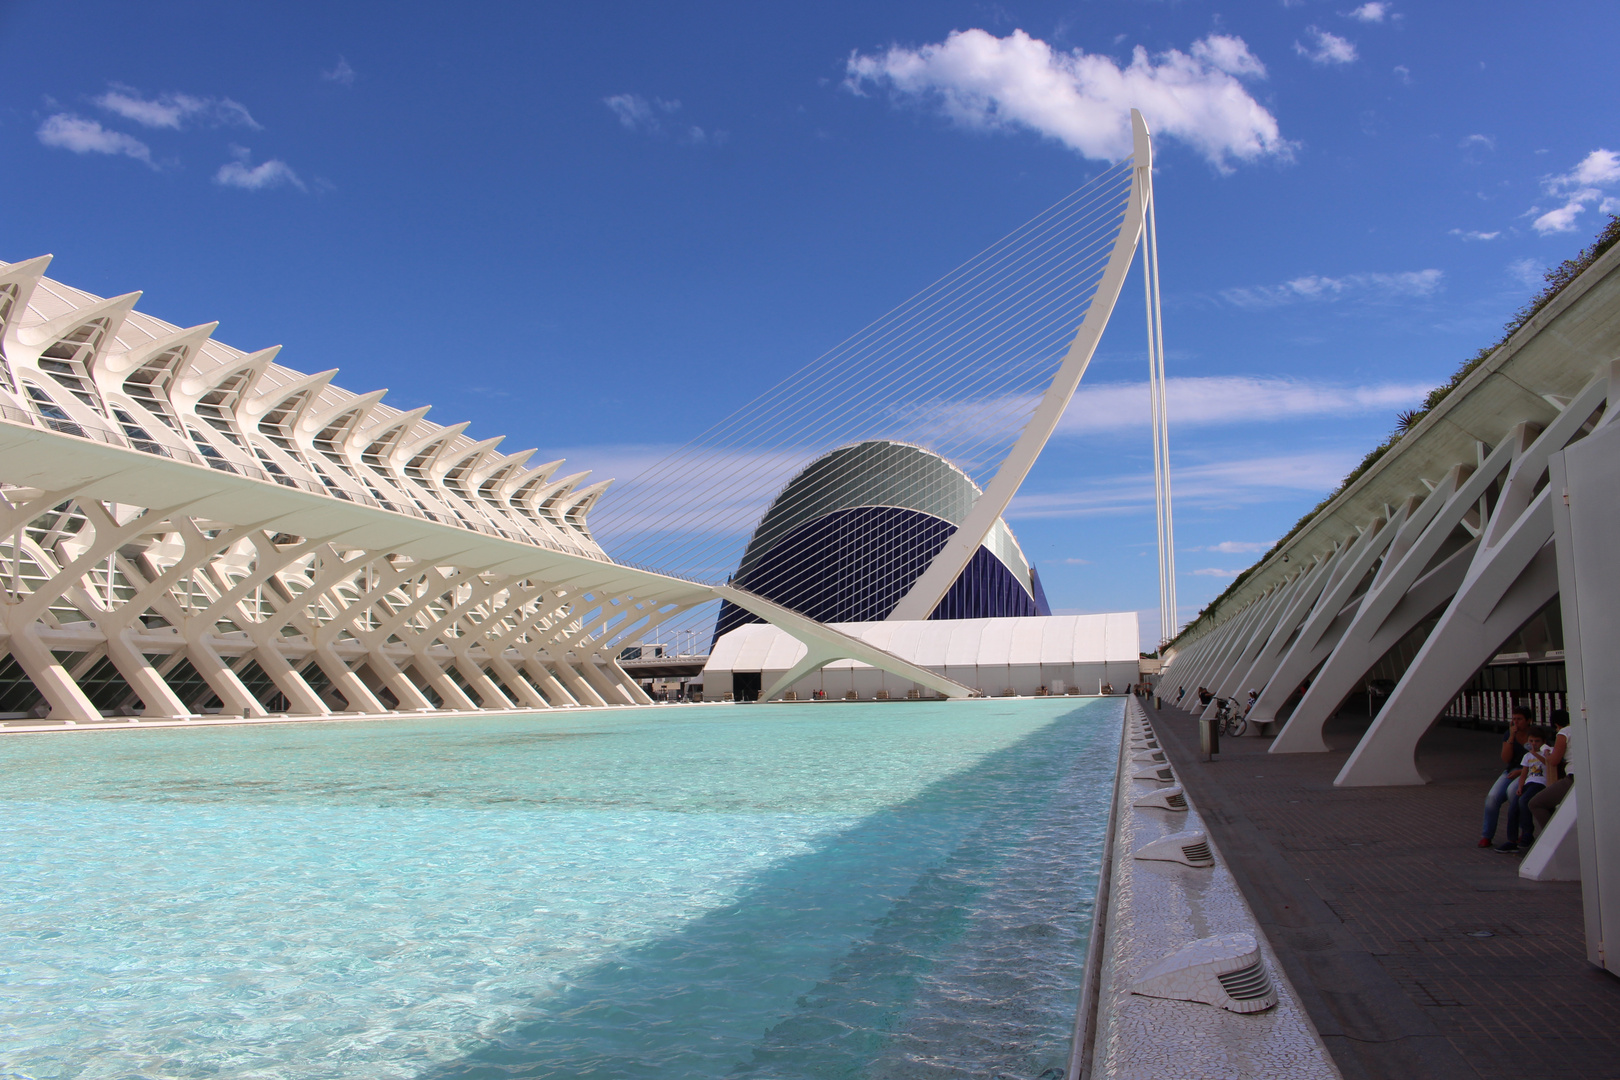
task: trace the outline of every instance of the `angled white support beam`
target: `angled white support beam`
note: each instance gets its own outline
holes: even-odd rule
[[[1486,663],[1503,642],[1558,593],[1553,545],[1552,488],[1532,494],[1546,472],[1549,456],[1564,449],[1609,394],[1609,371],[1592,379],[1555,420],[1538,433],[1522,423],[1503,444],[1514,450],[1505,482],[1466,575],[1448,607],[1334,783],[1345,787],[1427,782],[1416,760],[1417,741],[1480,665]],[[1495,472],[1488,461],[1435,520],[1432,532],[1456,512],[1456,502],[1471,493],[1481,497]]]
[[[1367,609],[1367,602],[1378,590],[1398,549],[1408,549],[1454,491],[1461,473],[1455,467],[1416,509],[1407,504],[1396,512],[1395,519],[1380,529],[1366,529],[1357,543],[1350,547],[1299,633],[1255,707],[1250,718],[1273,722],[1294,691],[1329,657],[1341,637]],[[1357,588],[1378,559],[1383,560],[1365,594],[1351,602]],[[1272,753],[1287,753],[1292,742],[1278,735],[1284,748],[1272,742]],[[1306,740],[1307,749],[1316,745]]]
[[[1381,658],[1419,624],[1449,603],[1465,578],[1478,544],[1476,539],[1444,559],[1407,590],[1391,613],[1366,638],[1354,621],[1338,641],[1270,749],[1275,753],[1320,752],[1330,749],[1322,735],[1325,722],[1336,714],[1344,700],[1363,684],[1367,674]]]
[[[1220,696],[1229,698],[1243,693],[1245,688],[1241,680],[1248,671],[1255,657],[1269,638],[1283,608],[1292,594],[1293,581],[1283,581],[1260,602],[1262,609],[1236,650],[1230,655],[1213,689]]]
[[[1151,184],[1152,160],[1151,142],[1144,118],[1136,109],[1131,110],[1135,174],[1114,246],[1079,328],[1051,385],[1046,391],[1016,443],[966,517],[889,615],[888,621],[919,621],[928,619],[971,560],[1005,510],[1059,422],[1087,368],[1117,300],[1142,233]]]
[[[761,700],[771,700],[783,693],[797,680],[827,664],[842,659],[856,660],[927,687],[949,698],[976,697],[977,691],[934,671],[911,662],[832,627],[808,618],[756,595],[730,586],[714,586],[718,594],[783,630],[807,646],[807,655],[762,695]]]
[[[1300,624],[1308,615],[1328,580],[1334,563],[1345,551],[1339,547],[1299,575],[1288,603],[1242,681],[1251,686],[1260,688],[1263,696],[1285,652]]]

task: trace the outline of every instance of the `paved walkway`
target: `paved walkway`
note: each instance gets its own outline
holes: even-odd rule
[[[1332,782],[1367,721],[1330,723],[1326,754],[1268,755],[1269,739],[1225,739],[1216,762],[1201,761],[1194,717],[1169,707],[1150,714],[1170,756],[1346,1080],[1552,1077],[1620,1078],[1620,980],[1586,963],[1578,883],[1536,883],[1517,877],[1518,858],[1475,847],[1484,795],[1495,773],[1497,735],[1438,726],[1420,743],[1419,761],[1435,782],[1423,787],[1334,789]]]

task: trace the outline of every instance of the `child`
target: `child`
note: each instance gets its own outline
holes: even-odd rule
[[[1543,726],[1534,726],[1528,735],[1526,752],[1521,760],[1521,776],[1510,808],[1508,841],[1514,840],[1514,824],[1519,825],[1518,846],[1527,849],[1534,840],[1534,820],[1529,807],[1530,801],[1544,790],[1546,785],[1547,731]]]

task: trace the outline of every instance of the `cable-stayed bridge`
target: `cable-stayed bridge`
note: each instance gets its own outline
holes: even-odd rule
[[[616,486],[479,440],[383,403],[384,390],[360,395],[278,363],[275,348],[245,353],[213,339],[214,324],[180,329],[134,309],[140,294],[102,299],[45,278],[49,257],[0,266],[0,547],[7,656],[0,663],[0,711],[77,724],[109,718],[181,719],[210,711],[247,717],[645,704],[649,698],[616,661],[623,647],[714,616],[722,600],[806,643],[810,666],[850,658],[896,673],[948,697],[970,689],[750,590],[736,575],[746,542],[771,503],[786,521],[803,511],[785,481],[834,448],[853,446],[829,482],[871,473],[871,445],[917,447],[915,462],[886,475],[915,499],[956,499],[951,526],[925,560],[888,582],[887,619],[925,619],[939,608],[983,545],[1000,545],[999,520],[1066,409],[1107,324],[1138,245],[1144,247],[1165,628],[1174,625],[1174,585],[1149,136],[1138,115],[1134,154],[633,479]]]

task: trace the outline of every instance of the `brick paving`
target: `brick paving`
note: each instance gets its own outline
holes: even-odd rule
[[[1334,788],[1332,782],[1367,721],[1334,721],[1326,732],[1333,750],[1324,754],[1268,755],[1269,739],[1225,739],[1216,762],[1202,762],[1194,718],[1176,709],[1149,710],[1164,746],[1347,1080],[1554,1077],[1620,1078],[1620,980],[1586,963],[1579,883],[1525,881],[1517,876],[1518,858],[1476,847],[1483,798],[1496,772],[1497,735],[1446,727],[1433,728],[1419,746],[1419,763],[1434,781],[1424,787]]]

